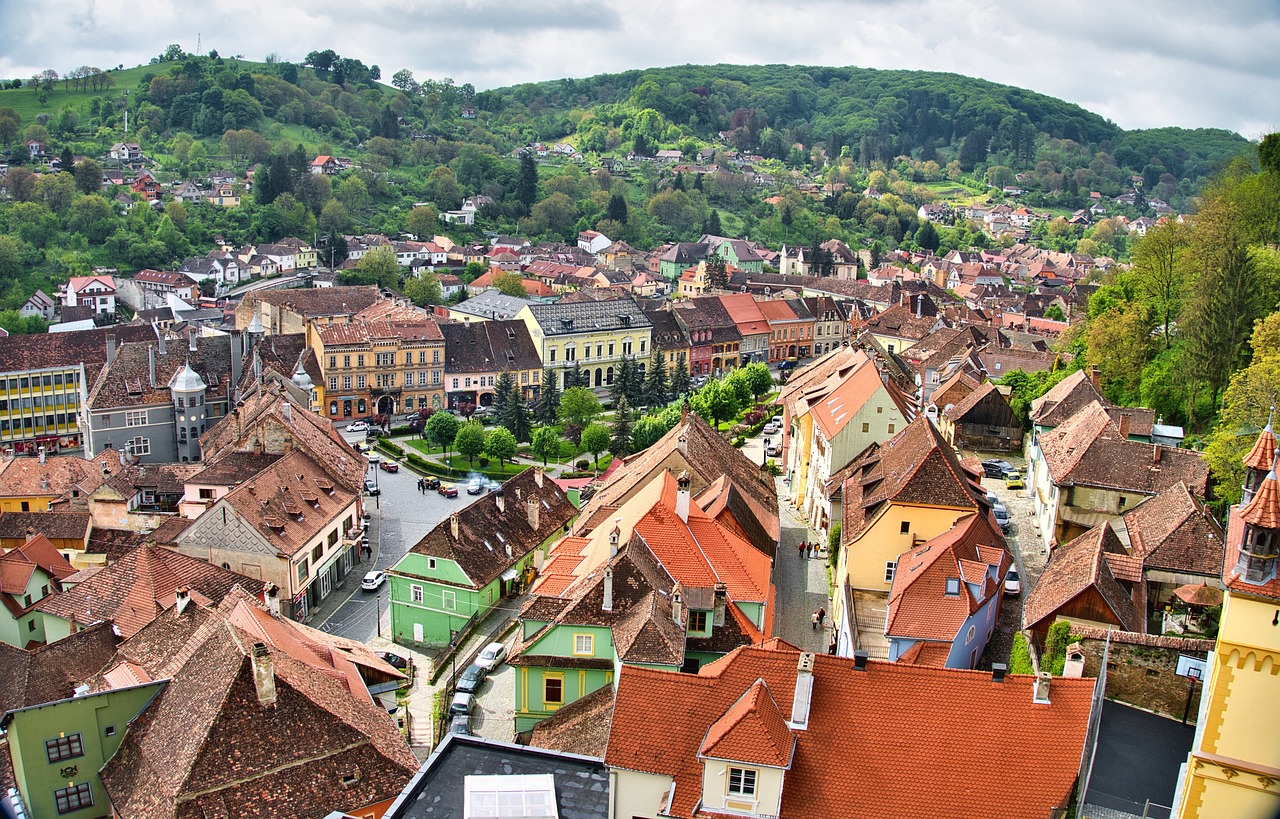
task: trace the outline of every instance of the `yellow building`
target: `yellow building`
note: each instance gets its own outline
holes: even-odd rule
[[[1230,509],[1224,568],[1225,593],[1216,647],[1207,660],[1208,679],[1202,694],[1196,736],[1175,797],[1174,814],[1182,819],[1211,819],[1215,817],[1262,819],[1280,813],[1280,666],[1280,579],[1276,576],[1280,555],[1280,487],[1274,467],[1276,443],[1269,424],[1246,460],[1246,480],[1241,504]]]
[[[315,385],[322,416],[331,420],[358,419],[377,414],[388,415],[444,406],[444,338],[439,326],[431,317],[420,316],[413,323],[398,321],[359,321],[343,324],[309,325],[308,342],[316,355],[323,373],[321,383]]]
[[[612,383],[619,364],[625,359],[635,359],[643,370],[651,357],[651,322],[631,298],[605,301],[526,305],[515,317],[525,322],[544,368],[567,371],[577,365],[589,377],[592,387],[602,387]]]
[[[835,570],[836,589],[832,607],[839,654],[850,657],[855,650],[867,650],[871,657],[887,657],[887,644],[883,632],[888,597],[900,554],[949,530],[960,518],[973,513],[986,514],[990,511],[978,478],[962,468],[954,450],[946,444],[929,418],[921,415],[893,438],[870,449],[851,464],[842,488],[842,542]]]

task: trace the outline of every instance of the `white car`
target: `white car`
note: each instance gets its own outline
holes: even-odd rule
[[[494,642],[487,645],[476,658],[475,663],[480,666],[491,672],[504,660],[507,652],[506,647],[502,642]]]
[[[777,433],[780,431],[780,427],[775,423],[771,421],[762,427],[762,433],[766,435],[772,435]]]
[[[1006,595],[1019,595],[1021,590],[1020,576],[1015,566],[1009,568],[1004,583],[1004,590]]]
[[[369,428],[368,423],[363,421],[357,421],[350,424],[346,427],[346,432],[367,432]]]
[[[386,574],[382,571],[370,571],[364,575],[361,584],[362,589],[368,591],[375,591],[381,587],[386,581]]]

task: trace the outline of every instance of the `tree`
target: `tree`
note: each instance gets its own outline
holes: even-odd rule
[[[470,465],[474,466],[474,459],[485,451],[486,438],[483,426],[477,421],[469,421],[460,425],[454,440],[454,447],[460,456],[467,458]]]
[[[359,212],[368,207],[371,199],[368,187],[359,176],[350,176],[338,183],[334,194],[340,202],[353,212]]]
[[[915,241],[918,246],[929,251],[936,251],[940,245],[940,239],[936,229],[931,221],[925,220],[915,234]]]
[[[667,373],[664,354],[658,353],[652,359],[646,375],[643,397],[643,404],[650,407],[662,406],[670,402],[670,385]]]
[[[559,418],[566,424],[576,429],[575,444],[580,441],[583,429],[596,417],[600,414],[602,409],[598,399],[587,387],[576,386],[567,389],[561,394],[558,412]]]
[[[503,272],[494,276],[492,282],[494,287],[502,294],[520,298],[527,298],[528,294],[520,274],[515,272]]]
[[[712,209],[710,213],[706,222],[705,221],[703,232],[712,235],[720,235],[722,230],[721,221],[717,210]]]
[[[75,181],[71,173],[60,172],[55,174],[44,174],[39,177],[36,187],[37,197],[42,202],[54,213],[61,214],[67,210],[76,196]]]
[[[1090,319],[1087,332],[1088,363],[1098,367],[1109,397],[1120,403],[1127,403],[1128,399],[1136,398],[1140,387],[1142,370],[1151,359],[1153,352],[1151,340],[1152,322],[1148,308],[1140,302],[1126,302]]]
[[[412,95],[416,95],[419,90],[419,85],[416,81],[412,72],[407,69],[401,69],[392,75],[391,83],[394,87]]]
[[[691,397],[691,406],[697,413],[714,426],[733,418],[739,410],[739,406],[736,394],[732,388],[727,386],[717,379],[711,379]]]
[[[670,378],[670,395],[677,396],[687,395],[690,391],[690,378],[685,354],[681,352],[678,356],[677,360],[671,371]]]
[[[506,461],[515,457],[518,447],[518,443],[515,436],[506,428],[499,426],[489,432],[484,441],[484,452],[492,458],[499,460],[500,466],[505,467]]]
[[[1268,134],[1262,139],[1258,149],[1260,166],[1264,172],[1268,171],[1272,173],[1280,174],[1280,132]],[[3,116],[3,111],[0,111],[0,116]]]
[[[535,161],[531,155],[526,153],[521,155],[519,173],[515,191],[516,199],[528,208],[537,200],[538,172]]]
[[[758,399],[771,391],[774,385],[773,376],[766,363],[760,362],[755,362],[740,370],[750,390],[751,395]]]
[[[1270,416],[1272,407],[1280,405],[1280,311],[1256,323],[1251,339],[1254,357],[1250,365],[1236,373],[1223,395],[1223,407],[1217,425],[1207,438],[1205,456],[1216,481],[1216,495],[1231,504],[1239,502],[1243,480],[1242,460],[1256,441],[1258,431]]]
[[[634,367],[634,361],[630,358],[623,358],[617,366],[613,383],[608,387],[611,398],[614,404],[627,395],[627,390],[629,383],[632,379],[632,374]]]
[[[1181,261],[1190,239],[1189,233],[1185,226],[1171,220],[1151,229],[1133,248],[1132,274],[1138,289],[1151,306],[1161,325],[1165,350],[1171,346],[1170,328],[1181,306],[1185,281],[1185,268]]]
[[[447,448],[454,440],[461,425],[456,416],[448,412],[435,412],[428,420],[425,428],[429,442],[433,442],[442,448],[442,452],[447,453]]]
[[[631,450],[632,424],[630,406],[624,397],[615,407],[615,415],[609,447],[609,451],[617,457],[623,457],[629,454]]]
[[[580,214],[577,205],[567,194],[560,192],[551,194],[531,208],[531,219],[542,230],[561,234],[573,226]]]
[[[594,462],[598,465],[600,454],[610,448],[611,434],[609,428],[603,424],[592,422],[583,429],[580,436],[580,446],[582,450],[592,453]]]
[[[541,426],[534,428],[532,433],[531,450],[534,455],[541,458],[545,468],[550,458],[558,458],[560,451],[560,437],[554,428],[549,426]]]
[[[425,206],[415,206],[410,212],[406,219],[405,230],[420,241],[425,241],[434,234],[439,223],[437,214],[433,207]]]
[[[725,259],[717,253],[712,253],[704,262],[708,282],[712,288],[727,289],[729,282],[729,278]]]
[[[606,211],[606,219],[618,222],[619,224],[626,225],[628,218],[628,206],[625,197],[620,194],[616,193],[610,196]]]
[[[318,225],[321,230],[329,234],[342,234],[350,223],[350,213],[346,205],[338,199],[328,199],[323,206],[318,221]]]
[[[378,284],[384,287],[398,289],[401,269],[394,249],[388,246],[380,246],[369,251],[357,261],[355,270],[364,284]]]
[[[431,270],[423,269],[418,275],[409,277],[404,286],[404,294],[417,306],[422,307],[442,304],[444,300],[441,286],[437,277]]]
[[[101,165],[95,160],[86,158],[74,166],[73,174],[77,190],[84,195],[96,193],[102,188],[102,178],[103,170]]]
[[[460,206],[462,197],[455,174],[448,166],[440,165],[431,172],[427,179],[427,189],[435,203],[446,210],[452,210]]]
[[[1045,318],[1057,321],[1065,321],[1066,317],[1064,312],[1058,304],[1051,304],[1045,309],[1044,314]]]
[[[498,378],[495,384],[492,408],[496,422],[502,425],[502,419],[515,397],[516,386],[515,381],[510,372],[504,371]]]
[[[560,398],[560,391],[558,385],[558,375],[556,371],[547,369],[542,372],[540,395],[533,411],[534,419],[541,424],[552,424],[557,420]]]
[[[21,130],[22,119],[15,109],[8,107],[0,109],[0,145],[6,145],[11,144]]]

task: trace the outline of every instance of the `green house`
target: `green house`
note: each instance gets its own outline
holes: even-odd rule
[[[479,622],[506,597],[520,592],[541,566],[548,546],[564,533],[578,511],[561,489],[535,467],[507,481],[499,491],[488,494],[437,525],[389,570],[391,624],[394,641],[409,646],[442,645],[473,622]]]
[[[61,590],[60,581],[74,573],[74,568],[42,533],[30,537],[25,543],[0,555],[0,642],[19,648],[50,642],[44,616],[37,608],[42,601]]]
[[[0,728],[6,730],[17,787],[31,816],[98,817],[108,815],[110,804],[98,772],[115,753],[124,737],[129,724],[168,683],[165,679],[8,711],[0,721]]]

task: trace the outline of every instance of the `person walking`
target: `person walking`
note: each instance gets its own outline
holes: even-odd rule
[[[798,545],[799,558],[804,559],[806,555],[806,543],[802,540]]]
[[[824,622],[826,613],[824,607],[819,607],[816,613],[818,618],[818,624],[823,626]]]
[[[819,623],[819,612],[815,611],[811,616],[811,626],[812,630],[816,631]]]

